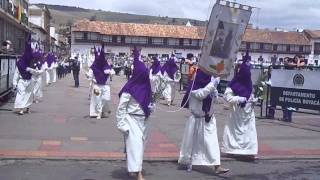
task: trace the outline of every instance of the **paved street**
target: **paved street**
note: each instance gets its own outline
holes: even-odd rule
[[[88,82],[81,76],[81,88],[74,88],[72,77],[70,74],[68,77],[45,89],[43,102],[32,106],[32,113],[22,116],[18,116],[11,111],[13,105],[12,101],[1,107],[0,116],[0,157],[5,158],[12,157],[17,158],[72,159],[124,159],[122,136],[116,128],[114,113],[118,103],[118,93],[125,81],[124,76],[117,76],[113,78],[112,87],[112,116],[99,120],[89,118]],[[320,116],[300,114],[295,114],[293,123],[286,123],[275,120],[257,119],[257,129],[259,141],[259,158],[264,159],[303,158],[320,158]],[[145,158],[151,160],[177,160],[180,145],[185,122],[189,114],[187,110],[182,110],[175,113],[171,113],[164,111],[170,109],[160,103],[156,112],[150,118],[150,129]],[[228,111],[224,109],[223,104],[216,105],[216,116],[218,124],[218,133],[220,138],[228,115]],[[183,94],[179,93],[174,103],[180,104],[181,100]],[[170,110],[177,110],[180,106],[174,105]]]
[[[211,173],[209,168],[197,168],[190,173],[181,168],[174,162],[149,162],[144,164],[146,179],[159,180],[197,180],[214,179],[221,180],[225,179],[240,180],[281,180],[285,179],[296,180],[318,180],[320,176],[320,161],[291,161],[266,160],[255,163],[249,163],[233,161],[229,161],[222,163],[232,170],[228,173],[220,176]],[[0,179],[3,180],[126,180],[131,179],[126,175],[125,162],[121,161],[46,161],[36,160],[14,161],[2,161],[0,165]]]

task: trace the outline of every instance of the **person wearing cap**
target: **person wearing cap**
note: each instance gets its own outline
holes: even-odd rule
[[[234,156],[241,158],[245,158],[249,160],[255,160],[258,152],[258,145],[256,127],[255,120],[254,103],[258,100],[253,95],[253,89],[251,77],[250,66],[250,61],[251,59],[248,53],[243,59],[243,61],[231,82],[229,84],[225,92],[224,97],[226,101],[230,104],[230,111],[229,119],[225,126],[223,136],[222,147],[221,151],[229,155]]]
[[[192,166],[207,166],[211,168],[217,174],[221,173],[225,173],[229,171],[229,170],[221,167],[220,156],[220,152],[217,133],[216,120],[213,113],[213,104],[219,94],[216,88],[219,83],[220,78],[215,78],[207,74],[200,69],[198,69],[195,78],[194,83],[190,82],[186,93],[182,101],[181,106],[185,108],[190,108],[191,114],[186,124],[182,142],[180,152],[178,163],[183,165],[187,165],[187,170],[190,171],[192,170]]]
[[[114,73],[105,58],[104,46],[103,44],[99,55],[94,46],[94,50],[95,58],[90,68],[87,76],[88,76],[92,84],[91,92],[90,111],[90,117],[97,117],[95,118],[100,119],[103,117],[107,117],[106,113],[110,114],[111,113],[109,105],[109,103],[111,99],[110,76]]]
[[[170,59],[164,64],[161,70],[162,72],[162,77],[163,81],[166,85],[164,90],[163,92],[163,96],[165,99],[168,106],[172,105],[175,98],[176,88],[176,83],[178,83],[180,81],[181,77],[179,69],[175,62],[175,56],[173,55],[171,55]]]
[[[154,106],[152,103],[152,92],[150,80],[149,75],[149,71],[145,65],[140,59],[140,51],[136,48],[134,48],[133,55],[134,55],[133,70],[132,76],[125,85],[122,89],[119,94],[120,100],[117,110],[116,114],[117,124],[117,128],[124,134],[125,140],[127,163],[127,169],[130,176],[137,176],[137,180],[144,180],[142,172],[143,156],[144,152],[144,148],[147,136],[148,119],[150,115],[154,108]]]
[[[2,42],[2,46],[0,50],[0,54],[9,54],[13,52],[12,46],[12,42],[9,40],[5,40],[7,41]]]
[[[32,61],[34,57],[31,46],[31,35],[29,35],[27,40],[25,44],[25,49],[24,53],[17,63],[13,78],[13,86],[17,93],[16,96],[15,100],[14,107],[17,111],[19,115],[23,115],[25,113],[30,113],[30,109],[29,108],[32,104],[33,100],[33,96],[34,82],[32,78],[33,74],[34,75],[40,74],[39,73],[36,69],[32,68]]]

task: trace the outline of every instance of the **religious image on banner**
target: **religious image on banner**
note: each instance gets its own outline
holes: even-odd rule
[[[227,1],[218,1],[213,8],[211,14],[207,27],[206,35],[204,41],[201,53],[201,58],[199,64],[200,68],[205,71],[216,76],[222,77],[224,79],[228,77],[233,71],[234,67],[233,67],[236,56],[239,48],[241,44],[242,38],[250,18],[252,11],[252,7],[240,4]]]

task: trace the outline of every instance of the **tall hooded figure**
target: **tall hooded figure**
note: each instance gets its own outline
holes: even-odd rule
[[[116,115],[117,121],[117,126],[120,131],[124,134],[125,138],[126,151],[127,159],[127,168],[130,175],[137,174],[139,180],[144,179],[142,173],[142,168],[144,149],[147,133],[146,134],[147,126],[147,120],[152,110],[151,104],[152,94],[151,85],[149,75],[149,71],[143,62],[140,61],[140,51],[135,48],[133,54],[134,54],[133,71],[132,77],[128,81],[122,89],[119,94],[120,100]]]
[[[29,113],[29,106],[32,104],[33,100],[33,96],[34,82],[32,78],[33,75],[37,75],[39,72],[35,69],[32,68],[32,64],[33,56],[31,45],[31,35],[29,35],[25,44],[25,49],[24,53],[17,63],[16,66],[13,79],[13,85],[17,92],[15,101],[14,106],[15,109],[18,110],[18,114],[22,115],[25,113]]]
[[[164,92],[163,90],[163,95],[166,101],[168,106],[172,105],[173,102],[175,97],[176,89],[176,83],[178,83],[179,82],[181,78],[180,74],[179,69],[175,62],[175,58],[173,54],[170,59],[163,65],[162,70],[161,68],[163,80],[166,85]]]
[[[36,69],[38,72],[38,74],[34,74],[32,77],[35,83],[33,92],[34,94],[34,101],[35,103],[39,103],[43,96],[43,91],[42,78],[45,71],[44,59],[42,51],[40,49],[36,48],[36,49],[33,53],[33,55],[32,68]]]
[[[217,134],[216,120],[213,113],[213,103],[218,96],[218,92],[216,88],[219,82],[219,78],[214,78],[210,75],[207,74],[200,69],[198,69],[195,75],[194,83],[190,82],[186,93],[181,104],[184,108],[189,108],[191,112],[191,115],[187,121],[181,146],[179,161],[178,162],[183,165],[187,165],[187,170],[191,171],[193,165],[204,166],[209,166],[216,173],[224,173],[229,170],[220,167],[220,152]]]
[[[55,83],[55,79],[56,63],[56,58],[54,54],[52,53],[48,53],[46,59],[46,64],[47,68],[45,69],[47,69],[46,74],[46,84],[49,85],[53,83],[54,81]]]
[[[150,74],[149,76],[151,81],[152,91],[154,93],[158,92],[160,88],[161,80],[162,77],[161,68],[160,62],[157,57],[153,57],[153,62],[151,67],[150,68]]]
[[[231,105],[230,112],[228,123],[227,121],[224,131],[222,146],[222,152],[227,154],[234,155],[243,155],[253,161],[258,152],[258,148],[256,128],[255,121],[254,102],[256,101],[252,93],[253,89],[251,77],[250,66],[250,57],[247,52],[247,55],[243,58],[243,62],[240,66],[234,77],[227,88],[224,95],[225,100]]]
[[[102,48],[100,54],[96,53],[95,54],[95,59],[89,70],[88,76],[92,86],[91,91],[90,113],[90,117],[97,117],[97,119],[101,119],[101,117],[106,117],[108,113],[109,114],[111,113],[109,105],[109,101],[111,100],[110,76],[113,72],[111,69],[110,65],[108,63],[105,58],[104,45],[102,45]]]

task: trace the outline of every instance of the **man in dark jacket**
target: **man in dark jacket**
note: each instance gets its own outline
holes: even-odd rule
[[[75,87],[78,88],[79,86],[79,77],[80,67],[80,63],[77,56],[76,56],[74,60],[72,60],[72,67],[71,65],[72,70],[75,83]]]

